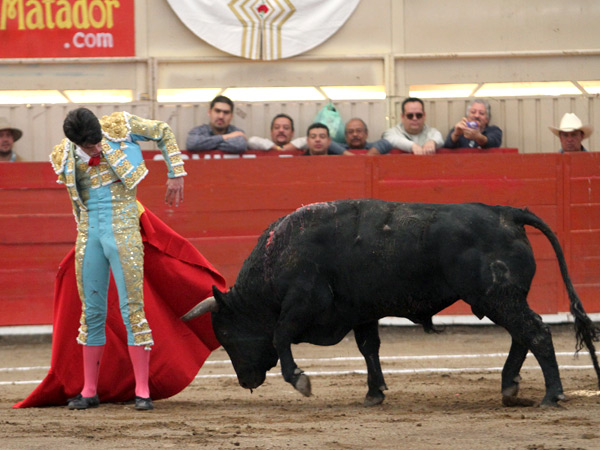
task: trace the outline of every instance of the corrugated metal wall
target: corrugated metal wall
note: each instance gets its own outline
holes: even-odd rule
[[[600,130],[600,102],[596,96],[566,96],[562,97],[534,97],[494,99],[490,100],[492,111],[492,122],[504,131],[503,146],[518,148],[520,153],[533,153],[556,152],[560,146],[558,140],[547,128],[551,125],[558,125],[563,114],[567,112],[575,112],[585,124],[591,124]],[[6,117],[15,126],[24,130],[24,137],[14,146],[17,153],[27,161],[45,161],[51,148],[63,138],[62,123],[67,112],[80,105],[68,104],[53,105],[0,105],[0,117]],[[295,119],[296,136],[304,136],[306,129],[325,102],[311,101],[299,102],[236,103],[233,123],[246,131],[248,136],[269,136],[270,121],[275,114],[282,112],[287,113]],[[402,98],[386,100],[368,101],[341,101],[335,103],[344,121],[354,117],[360,117],[368,123],[372,140],[378,138],[388,126],[395,125],[400,118]],[[158,104],[156,108],[156,118],[168,122],[173,129],[180,145],[184,147],[187,134],[194,126],[207,122],[208,103],[192,104]],[[470,99],[433,99],[425,101],[428,124],[438,129],[445,135],[463,115]],[[138,102],[120,105],[87,105],[99,115],[109,114],[114,111],[126,110],[142,117],[152,117],[153,109],[151,102]],[[583,144],[592,151],[597,148],[597,134]],[[388,107],[392,116],[387,116]],[[150,143],[146,148],[154,148]]]

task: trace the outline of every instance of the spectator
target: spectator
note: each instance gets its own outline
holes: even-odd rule
[[[19,161],[20,159],[13,149],[14,143],[22,137],[22,131],[13,127],[9,124],[8,120],[4,118],[0,118],[0,161],[7,162],[12,162]]]
[[[194,128],[189,132],[186,143],[187,150],[220,150],[224,152],[235,153],[241,153],[247,150],[247,140],[244,131],[230,124],[233,117],[233,112],[234,108],[233,103],[228,97],[219,95],[211,101],[208,113],[209,119],[209,124],[205,124]]]
[[[255,136],[248,138],[248,149],[253,150],[267,150],[287,151],[302,150],[306,151],[307,147],[307,139],[304,137],[293,139],[295,129],[293,120],[288,114],[280,113],[274,117],[271,123],[271,140]],[[332,140],[328,151],[332,154],[341,154],[345,153],[345,148]]]
[[[339,154],[332,150],[332,141],[330,136],[328,127],[321,123],[317,122],[310,125],[307,130],[307,149],[304,155],[315,155],[313,156],[332,154],[332,155]],[[344,154],[353,155],[349,152],[345,152]]]
[[[440,132],[436,129],[425,124],[426,116],[424,109],[424,104],[422,100],[418,98],[409,97],[403,101],[402,108],[401,123],[383,133],[383,138],[391,144],[391,148],[396,148],[406,152],[419,155],[426,154],[434,154],[436,150],[442,146],[443,142],[443,138]],[[368,154],[378,154],[370,150]]]
[[[373,143],[368,142],[368,128],[365,122],[359,118],[353,118],[346,123],[345,130],[346,148],[351,150],[362,149],[369,149],[372,153],[367,154],[376,154],[387,153],[392,147],[388,141],[381,139]]]
[[[445,148],[489,148],[500,147],[502,140],[502,131],[498,126],[489,125],[491,118],[491,109],[489,104],[486,100],[480,99],[476,99],[469,104],[466,110],[466,117],[463,117],[450,131],[444,144]]]
[[[275,116],[271,122],[271,139],[263,138],[256,136],[248,138],[248,149],[253,150],[269,150],[286,151],[302,149],[306,147],[306,138],[299,138],[293,139],[295,130],[293,120],[288,114],[280,113]]]
[[[577,152],[581,151],[585,152],[589,151],[582,145],[582,140],[590,137],[593,132],[593,127],[589,125],[584,126],[579,118],[574,113],[566,113],[561,120],[559,128],[553,127],[548,127],[555,135],[559,137],[561,144],[560,153],[569,152]]]

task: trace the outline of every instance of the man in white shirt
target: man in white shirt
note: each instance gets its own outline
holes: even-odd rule
[[[248,139],[248,150],[262,150],[267,151],[271,150],[282,151],[307,150],[307,137],[301,137],[294,139],[294,123],[292,118],[288,114],[280,113],[275,116],[271,123],[271,139],[254,136]],[[342,154],[346,153],[345,149],[339,144],[332,141],[329,147],[329,153],[334,154]]]
[[[402,108],[401,123],[383,133],[383,138],[389,142],[393,148],[399,149],[405,152],[421,155],[426,154],[434,154],[438,148],[442,147],[444,141],[441,133],[436,129],[425,124],[426,116],[423,101],[418,98],[409,97],[403,101]]]
[[[248,149],[253,150],[275,150],[279,151],[292,150],[298,150],[306,147],[306,138],[299,138],[293,139],[294,133],[294,124],[292,118],[286,114],[282,113],[276,115],[271,122],[271,139],[263,138],[256,136],[250,137],[248,141]]]

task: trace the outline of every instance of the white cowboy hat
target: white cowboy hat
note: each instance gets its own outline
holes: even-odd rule
[[[561,120],[559,128],[553,127],[548,128],[558,137],[560,132],[570,132],[580,130],[583,132],[583,139],[588,138],[593,132],[593,127],[589,125],[584,126],[579,118],[573,113],[565,113]]]
[[[13,136],[15,142],[19,140],[22,136],[23,132],[19,129],[15,128],[11,126],[6,118],[2,117],[0,117],[0,131],[6,130],[10,130],[12,132]]]

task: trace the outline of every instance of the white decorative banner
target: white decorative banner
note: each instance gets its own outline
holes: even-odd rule
[[[228,53],[250,59],[272,60],[290,57],[304,52],[322,43],[334,34],[347,20],[354,11],[360,0],[168,0],[169,4],[183,23],[198,36],[212,45]]]

